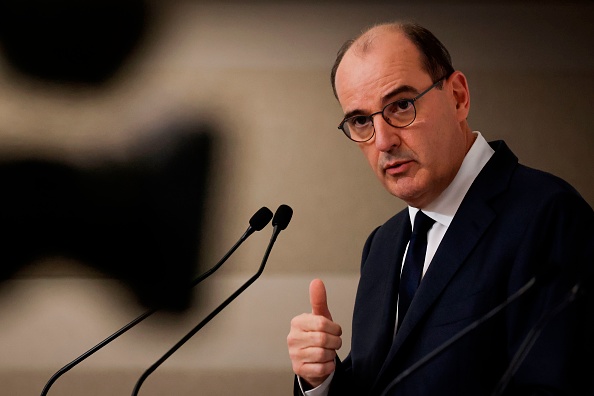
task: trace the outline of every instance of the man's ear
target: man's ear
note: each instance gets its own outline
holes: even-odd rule
[[[454,103],[458,116],[458,120],[461,121],[467,119],[469,113],[470,103],[470,97],[468,85],[467,80],[464,74],[459,71],[455,71],[449,78],[452,89]]]

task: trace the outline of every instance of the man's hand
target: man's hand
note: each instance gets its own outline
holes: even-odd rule
[[[293,371],[300,377],[313,387],[319,386],[335,369],[335,363],[336,351],[342,346],[342,329],[337,323],[333,322],[327,303],[326,290],[323,282],[315,278],[310,284],[309,290],[312,313],[305,313],[292,318],[290,331],[287,340]]]

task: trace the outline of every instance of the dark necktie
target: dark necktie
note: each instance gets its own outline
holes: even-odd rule
[[[415,217],[413,229],[402,271],[399,289],[398,316],[398,328],[403,321],[413,297],[418,287],[421,280],[427,245],[427,233],[435,221],[427,216],[420,210]]]

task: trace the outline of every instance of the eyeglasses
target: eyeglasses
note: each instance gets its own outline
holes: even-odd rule
[[[338,127],[348,138],[356,142],[365,142],[369,140],[374,136],[375,132],[373,117],[378,114],[382,114],[383,119],[390,125],[397,128],[403,128],[412,124],[416,117],[416,111],[415,102],[432,89],[448,77],[446,75],[438,80],[428,88],[412,99],[400,99],[386,105],[381,111],[373,113],[369,115],[354,115],[343,120]]]

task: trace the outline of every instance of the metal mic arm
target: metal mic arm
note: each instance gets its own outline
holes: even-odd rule
[[[57,371],[48,381],[41,392],[41,396],[46,396],[54,382],[60,377],[81,362],[147,318],[159,310],[156,308],[152,308],[145,312],[99,343]],[[260,231],[272,219],[272,213],[267,207],[263,207],[254,214],[250,220],[250,224],[246,231],[225,255],[221,259],[217,264],[192,281],[190,286],[194,287],[214,273],[235,251],[250,235],[256,231]]]
[[[286,228],[292,216],[292,209],[286,205],[281,205],[277,210],[272,221],[274,228],[271,238],[260,265],[258,271],[221,304],[216,308],[171,348],[159,359],[144,372],[138,380],[132,392],[132,396],[137,396],[141,386],[149,375],[153,372],[166,360],[218,314],[238,296],[250,286],[263,272],[271,250],[276,240],[279,233]]]

